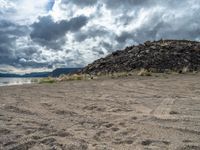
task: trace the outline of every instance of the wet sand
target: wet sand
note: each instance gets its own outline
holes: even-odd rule
[[[144,150],[200,150],[200,75],[162,75],[158,77],[137,77],[139,76],[116,79],[103,79],[88,81],[74,81],[51,84],[39,84],[18,86],[0,87],[0,149],[5,150],[48,150],[50,149],[61,150]]]

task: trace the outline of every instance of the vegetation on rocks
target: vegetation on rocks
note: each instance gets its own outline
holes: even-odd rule
[[[37,81],[37,82],[41,84],[44,83],[55,83],[56,82],[56,78],[48,77],[46,78],[42,78]]]

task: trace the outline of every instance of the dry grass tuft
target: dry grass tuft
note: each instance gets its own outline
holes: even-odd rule
[[[138,73],[139,76],[152,76],[152,73],[146,69],[142,68]]]
[[[42,84],[45,83],[55,83],[56,81],[56,79],[51,77],[49,77],[45,78],[39,79],[38,83]]]

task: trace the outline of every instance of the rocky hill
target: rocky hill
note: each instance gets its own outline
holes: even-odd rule
[[[191,41],[183,40],[161,40],[152,42],[148,41],[143,44],[128,47],[123,50],[119,50],[111,54],[104,58],[95,61],[87,66],[80,71],[83,73],[91,74],[106,73],[119,72],[130,71],[143,68],[148,70],[152,70],[158,72],[163,72],[167,70],[179,71],[186,67],[188,71],[193,71],[200,70],[200,42]]]

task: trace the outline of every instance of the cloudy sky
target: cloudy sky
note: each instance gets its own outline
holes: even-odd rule
[[[135,44],[142,43],[147,40],[172,39],[181,39],[200,40],[200,0],[0,0],[0,72],[24,72],[49,70],[59,67],[81,67],[86,65],[96,59],[104,56],[118,49],[121,49],[127,46]]]

